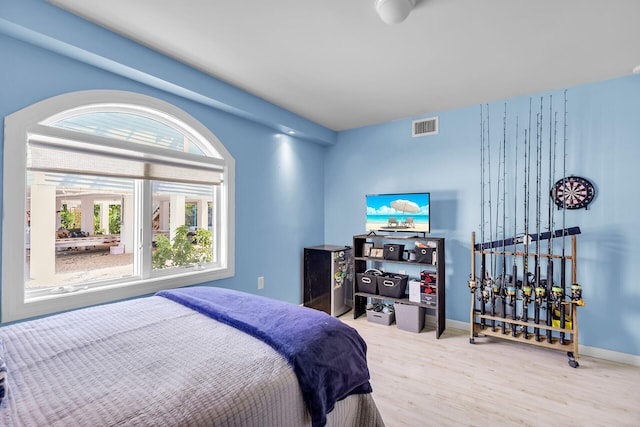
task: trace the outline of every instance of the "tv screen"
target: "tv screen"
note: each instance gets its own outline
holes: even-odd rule
[[[430,233],[430,193],[400,193],[398,194],[386,194],[366,195],[366,204],[367,208],[366,221],[366,231],[396,231],[419,232]]]

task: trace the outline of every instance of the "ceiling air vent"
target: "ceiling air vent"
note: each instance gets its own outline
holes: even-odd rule
[[[433,117],[425,119],[418,120],[412,121],[412,136],[417,137],[429,135],[434,135],[438,134],[438,117]]]

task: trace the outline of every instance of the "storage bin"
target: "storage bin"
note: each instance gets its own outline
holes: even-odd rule
[[[384,244],[383,249],[383,258],[387,260],[402,260],[404,252],[404,244]]]
[[[388,326],[395,320],[395,313],[393,312],[388,313],[380,312],[372,310],[367,310],[367,320],[370,322],[376,323]]]
[[[378,277],[377,278],[378,293],[383,296],[386,296],[394,298],[402,298],[405,294],[407,284],[408,276],[403,274],[386,274]]]
[[[356,292],[364,292],[374,294],[378,294],[377,279],[383,273],[379,270],[371,269],[373,270],[368,270],[362,273],[356,273]]]
[[[428,247],[423,248],[416,248],[415,253],[416,253],[415,258],[415,262],[425,264],[433,264],[434,254],[434,248]]]
[[[437,276],[435,272],[426,270],[423,270],[420,274],[421,280],[423,283],[428,284],[435,284],[437,281]]]
[[[416,305],[402,304],[394,303],[394,308],[396,319],[396,325],[399,329],[411,332],[418,333],[424,328],[425,318],[425,309]]]

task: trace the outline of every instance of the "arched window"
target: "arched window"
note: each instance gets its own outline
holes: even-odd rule
[[[222,144],[207,128],[183,111],[163,101],[135,93],[116,91],[85,91],[58,96],[32,105],[5,118],[3,202],[2,318],[4,322],[150,293],[167,288],[195,284],[232,276],[234,272],[234,160]]]

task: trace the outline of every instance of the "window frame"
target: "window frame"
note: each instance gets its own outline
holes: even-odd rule
[[[186,112],[167,102],[149,96],[131,92],[111,90],[90,90],[59,95],[34,104],[5,117],[4,135],[3,188],[1,316],[3,323],[149,294],[164,289],[185,286],[233,277],[235,272],[235,160],[216,136],[202,124]],[[26,300],[24,290],[25,268],[25,236],[24,217],[26,209],[26,158],[27,142],[32,128],[42,132],[42,122],[50,123],[72,112],[90,112],[108,105],[120,107],[125,111],[136,112],[144,111],[144,115],[169,125],[200,142],[204,147],[211,149],[204,155],[222,159],[222,182],[217,188],[220,205],[217,223],[213,225],[218,231],[217,249],[220,258],[217,266],[209,269],[190,271],[181,270],[158,274],[79,291]],[[151,245],[151,226],[140,226],[144,246]],[[143,218],[151,218],[144,212],[152,210],[149,201],[139,200]],[[141,185],[150,185],[150,181],[142,181]]]

